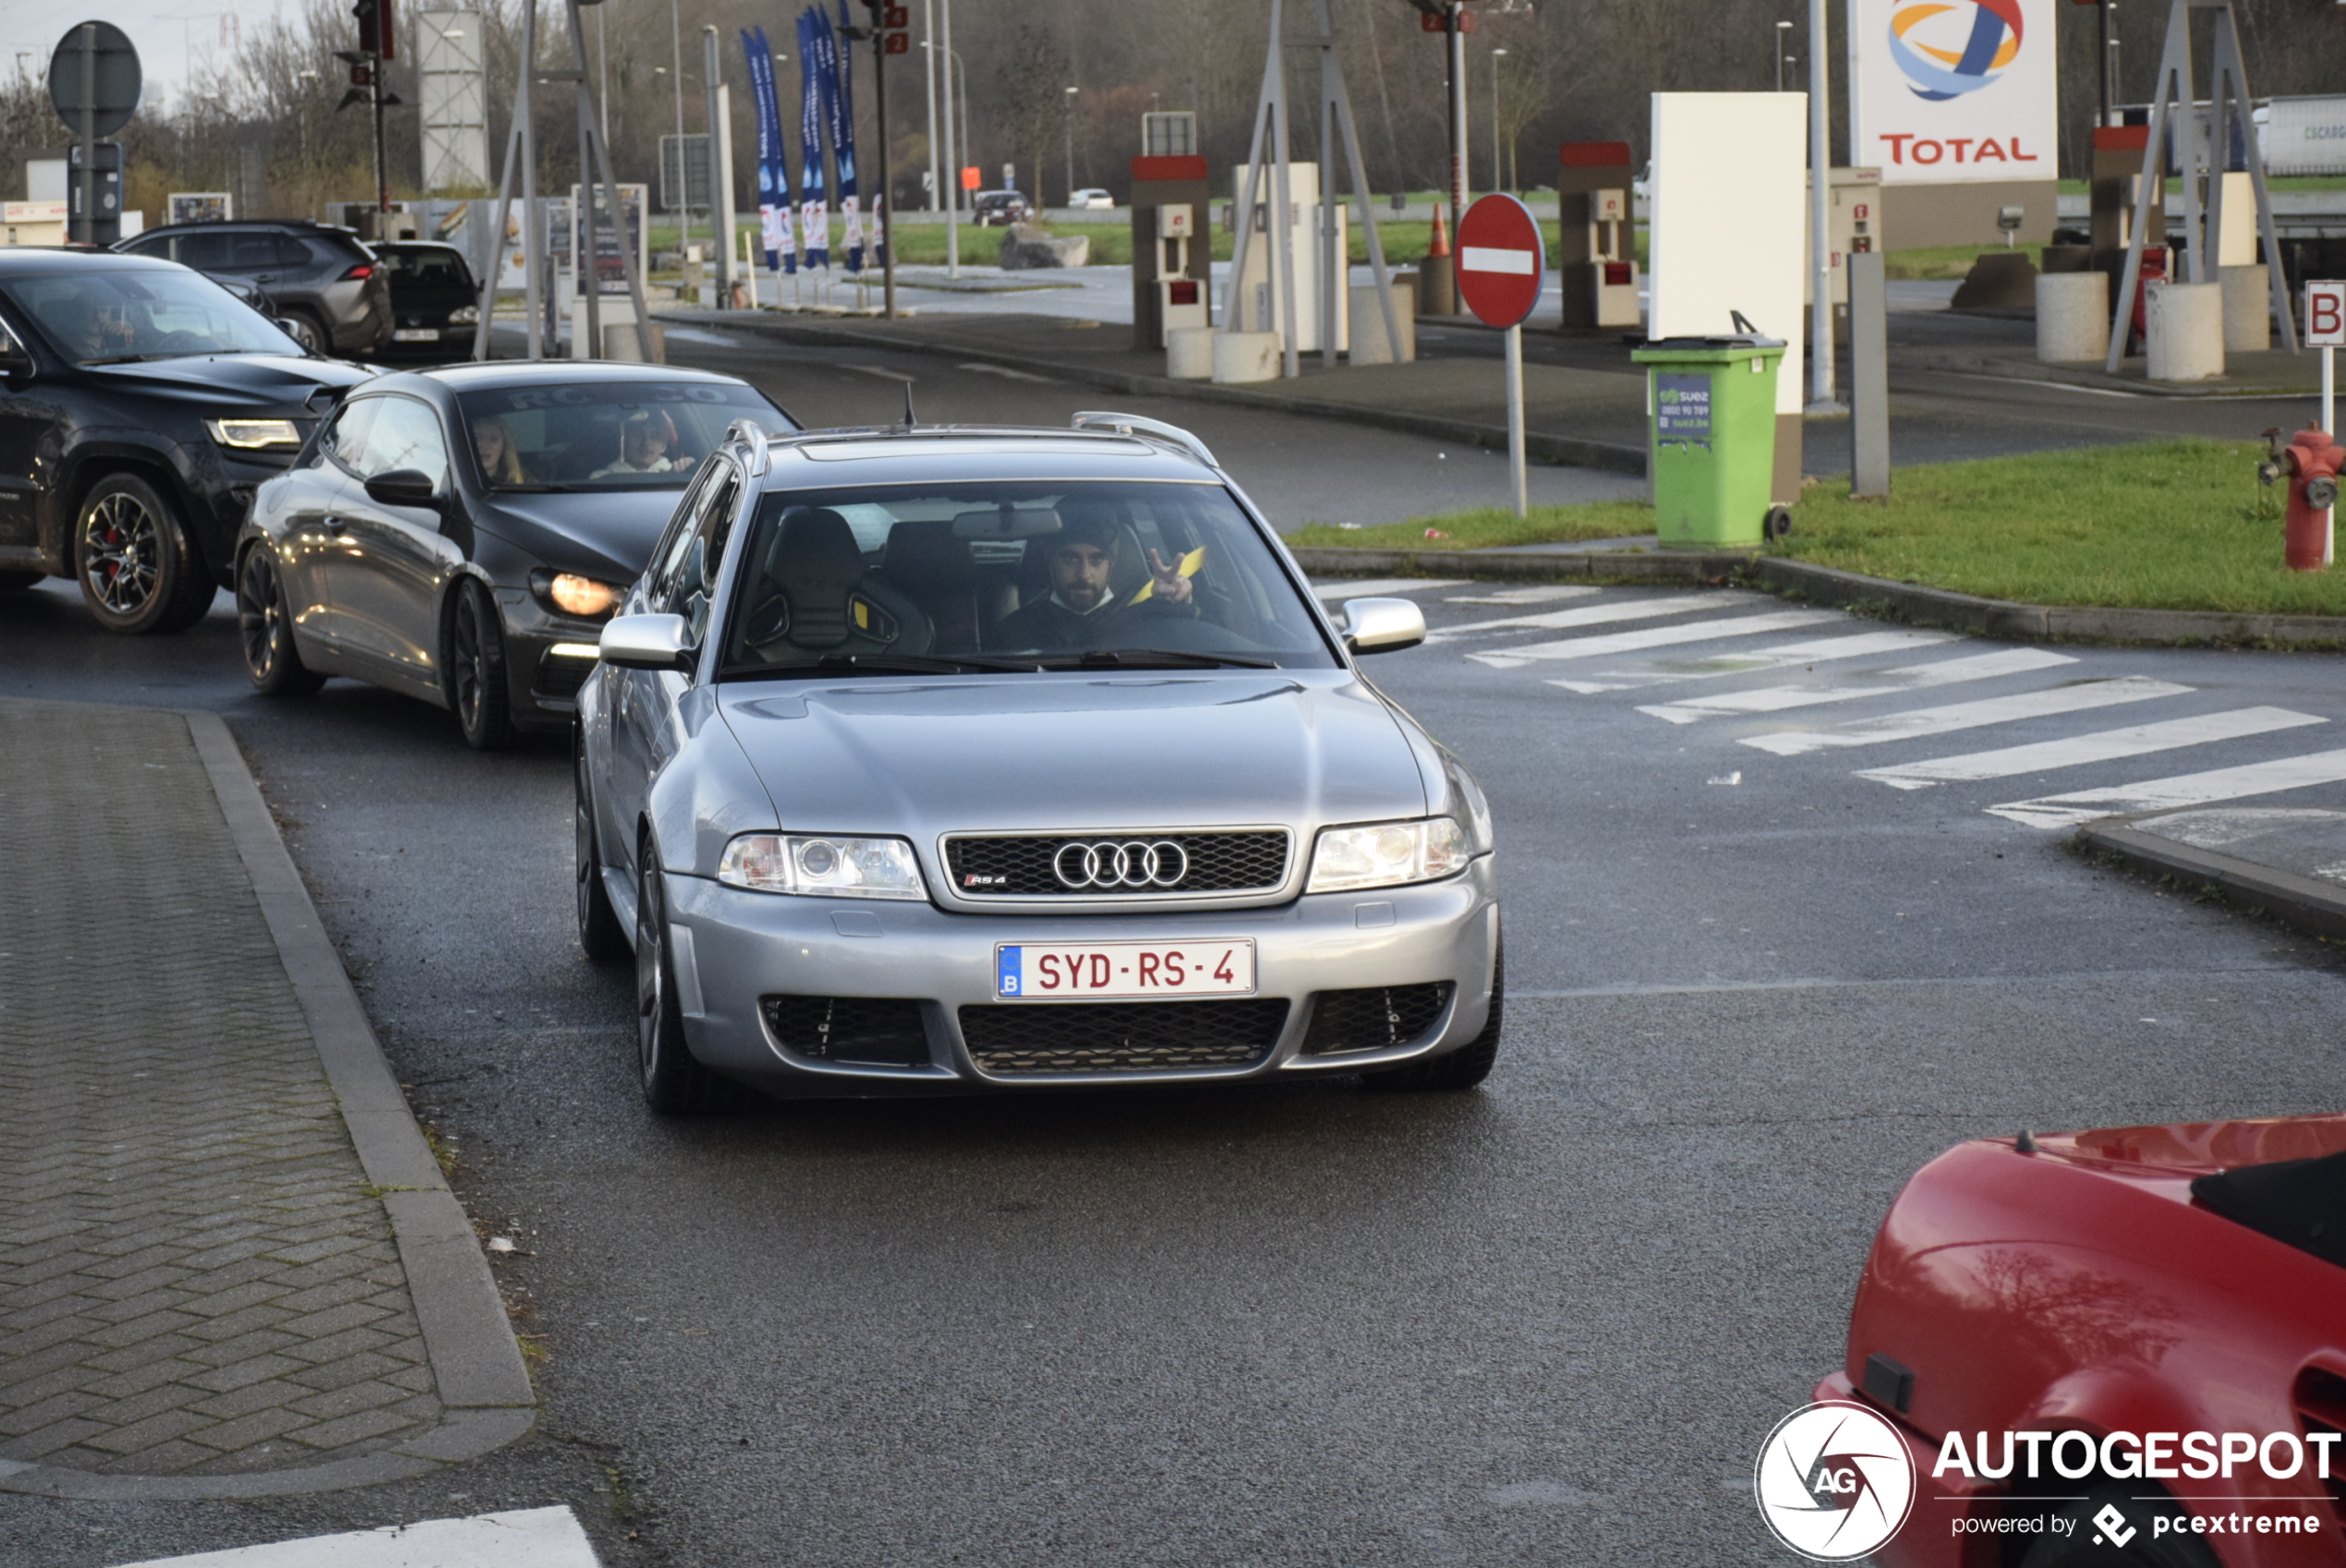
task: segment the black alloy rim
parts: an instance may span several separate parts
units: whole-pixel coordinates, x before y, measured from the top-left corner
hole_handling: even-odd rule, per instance
[[[478,730],[490,676],[487,637],[481,621],[478,593],[468,590],[460,596],[453,634],[456,703],[459,718],[468,732]]]
[[[643,879],[637,921],[636,984],[639,1019],[639,1071],[648,1083],[657,1066],[659,1051],[658,1032],[660,1029],[664,1000],[664,981],[656,871],[647,871]]]
[[[100,500],[88,513],[82,525],[83,578],[104,610],[118,617],[133,617],[151,603],[161,581],[162,531],[159,520],[132,494],[118,490]]]
[[[586,763],[582,742],[575,761],[575,826],[577,912],[582,925],[586,918],[592,881],[599,873],[597,865],[591,808],[586,788]]]
[[[272,673],[278,659],[284,620],[282,585],[266,554],[257,549],[248,555],[238,583],[237,609],[244,656],[252,675],[264,678]]]

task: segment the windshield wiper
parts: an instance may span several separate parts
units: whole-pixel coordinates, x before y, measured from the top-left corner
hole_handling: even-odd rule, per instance
[[[1039,661],[1046,669],[1072,669],[1094,668],[1133,669],[1165,668],[1186,669],[1239,668],[1268,669],[1279,668],[1276,661],[1233,655],[1221,655],[1172,650],[1137,648],[1094,650],[1080,655],[1046,657]]]
[[[159,353],[129,354],[89,359],[79,362],[83,366],[104,366],[129,363],[145,362],[191,356],[207,351],[198,350],[184,354],[176,353]]]

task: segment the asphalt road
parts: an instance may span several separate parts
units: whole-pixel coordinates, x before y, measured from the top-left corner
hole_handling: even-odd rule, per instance
[[[2190,689],[2188,711],[2273,704],[2326,721],[2322,730],[2240,742],[2210,760],[2139,758],[2058,775],[1893,791],[1852,770],[1954,749],[1964,735],[1865,754],[1781,757],[1739,743],[1767,730],[1837,723],[1923,699],[1856,702],[1819,716],[1663,723],[1648,691],[1566,692],[1548,679],[1613,662],[1494,669],[1461,655],[1516,644],[1472,633],[1370,667],[1489,785],[1502,834],[1511,987],[1507,1043],[1485,1089],[1455,1098],[1369,1097],[1347,1083],[1016,1100],[775,1105],[702,1124],[655,1123],[635,1095],[628,981],[584,961],[570,936],[567,754],[559,746],[477,757],[433,709],[344,681],[289,704],[248,694],[224,606],[187,637],[130,643],[97,632],[61,584],[0,599],[0,694],[218,709],[251,760],[414,1104],[459,1152],[465,1200],[524,1248],[499,1270],[547,1357],[538,1432],[463,1475],[303,1501],[115,1506],[0,1496],[0,1566],[70,1568],[496,1508],[571,1503],[611,1564],[1782,1564],[1749,1502],[1760,1440],[1840,1359],[1845,1310],[1873,1226],[1907,1172],[1955,1139],[2013,1130],[2331,1109],[2346,1098],[2345,979],[2330,948],[2093,867],[1990,804],[2326,746],[2346,710],[2335,656],[2068,648],[2075,665],[1976,689],[1982,695],[2133,675]],[[1349,484],[1390,435],[1294,427],[1247,416],[1209,435],[1250,485],[1276,472],[1297,495]],[[761,373],[801,413],[888,418],[898,389],[796,355]],[[971,374],[915,387],[981,390],[1005,413],[1085,395]],[[1509,615],[1453,587],[1419,593],[1441,626]],[[1996,731],[1981,747],[2133,722],[2075,714]],[[1837,617],[1788,637],[1878,630]],[[2338,784],[2272,802],[2340,805]]]

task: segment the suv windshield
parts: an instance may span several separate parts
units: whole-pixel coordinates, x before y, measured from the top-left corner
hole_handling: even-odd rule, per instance
[[[973,669],[1266,667],[1330,669],[1336,662],[1300,594],[1251,520],[1220,486],[1186,483],[1022,483],[928,486],[796,493],[766,498],[746,544],[720,670],[731,677],[853,672],[891,674]]]
[[[761,393],[744,384],[604,379],[566,385],[532,385],[461,392],[458,397],[482,480],[490,489],[682,489],[701,459],[719,446],[734,419],[751,417],[770,434],[792,433],[799,426]]]
[[[16,300],[64,355],[81,365],[215,354],[261,353],[299,356],[303,350],[270,321],[210,279],[177,268],[103,269],[94,267],[14,280],[10,286]]]

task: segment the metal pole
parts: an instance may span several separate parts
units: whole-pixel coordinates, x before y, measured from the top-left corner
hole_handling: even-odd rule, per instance
[[[733,247],[729,158],[722,155],[730,137],[730,123],[722,98],[719,32],[713,24],[704,26],[704,77],[707,104],[712,232],[715,241],[718,308],[731,308]]]
[[[691,229],[691,211],[688,168],[684,140],[684,123],[682,85],[680,0],[671,0],[671,31],[674,111],[678,155],[678,203],[682,216],[678,247],[680,254],[689,239]]]
[[[1273,138],[1273,199],[1276,209],[1269,216],[1273,240],[1272,259],[1277,275],[1282,345],[1282,377],[1292,380],[1300,375],[1294,243],[1290,174],[1291,144],[1285,80],[1282,28],[1284,0],[1272,0],[1269,59],[1276,91],[1272,101]]]
[[[1774,25],[1774,61],[1775,90],[1780,93],[1784,90],[1784,81],[1785,48],[1791,30],[1795,24],[1787,20],[1778,20]]]
[[[1468,185],[1468,133],[1464,42],[1464,13],[1462,0],[1450,0],[1446,12],[1449,72],[1451,159],[1451,200],[1450,231],[1455,237],[1465,211]]]
[[[82,25],[81,87],[83,104],[81,141],[81,211],[80,239],[93,247],[97,242],[96,183],[95,78],[96,41],[95,23]]]
[[[925,65],[926,105],[926,151],[929,178],[927,211],[937,211],[942,192],[937,135],[937,113],[938,103],[935,11],[935,0],[923,0],[923,51]]]
[[[2117,41],[2115,30],[2114,0],[2099,0],[2098,6],[2101,42],[2099,67],[2099,124],[2105,127],[2115,125],[2115,54]]]
[[[1320,320],[1323,368],[1335,368],[1338,359],[1338,328],[1348,282],[1348,246],[1337,244],[1337,206],[1335,191],[1336,104],[1332,94],[1326,90],[1327,78],[1324,64],[1321,75],[1319,154],[1320,209],[1318,213]],[[1324,30],[1321,53],[1324,60],[1332,42]]]
[[[2337,433],[2335,415],[2335,347],[2325,345],[2322,350],[2321,392],[2322,405],[2322,429],[2334,437]]]
[[[877,28],[873,28],[871,36],[876,93],[875,108],[879,181],[875,201],[878,208],[878,230],[876,237],[881,252],[884,287],[883,319],[893,320],[897,315],[895,253],[891,240],[894,200],[889,128],[886,57],[886,41]]]
[[[1514,514],[1521,519],[1528,513],[1528,482],[1523,389],[1522,328],[1518,322],[1507,328],[1506,335],[1509,455]]]
[[[954,99],[951,0],[937,0],[942,15],[941,46],[944,53],[946,144],[947,178],[950,185],[943,194],[946,204],[947,223],[948,278],[959,279],[959,169],[966,150],[954,138]]]
[[[385,130],[384,76],[384,59],[381,54],[372,56],[369,75],[376,175],[378,188],[378,214],[388,214],[391,205]],[[381,240],[390,237],[381,231],[385,226],[379,218],[375,238]]]
[[[1827,37],[1827,0],[1810,0],[1809,48],[1810,59],[1811,243],[1813,272],[1811,318],[1812,395],[1808,412],[1826,414],[1842,412],[1835,396],[1830,235],[1830,59]]]
[[[1497,190],[1504,187],[1505,166],[1501,151],[1501,128],[1499,78],[1499,59],[1507,53],[1504,48],[1493,50],[1491,54],[1493,86],[1492,99],[1493,119],[1493,189]]]

